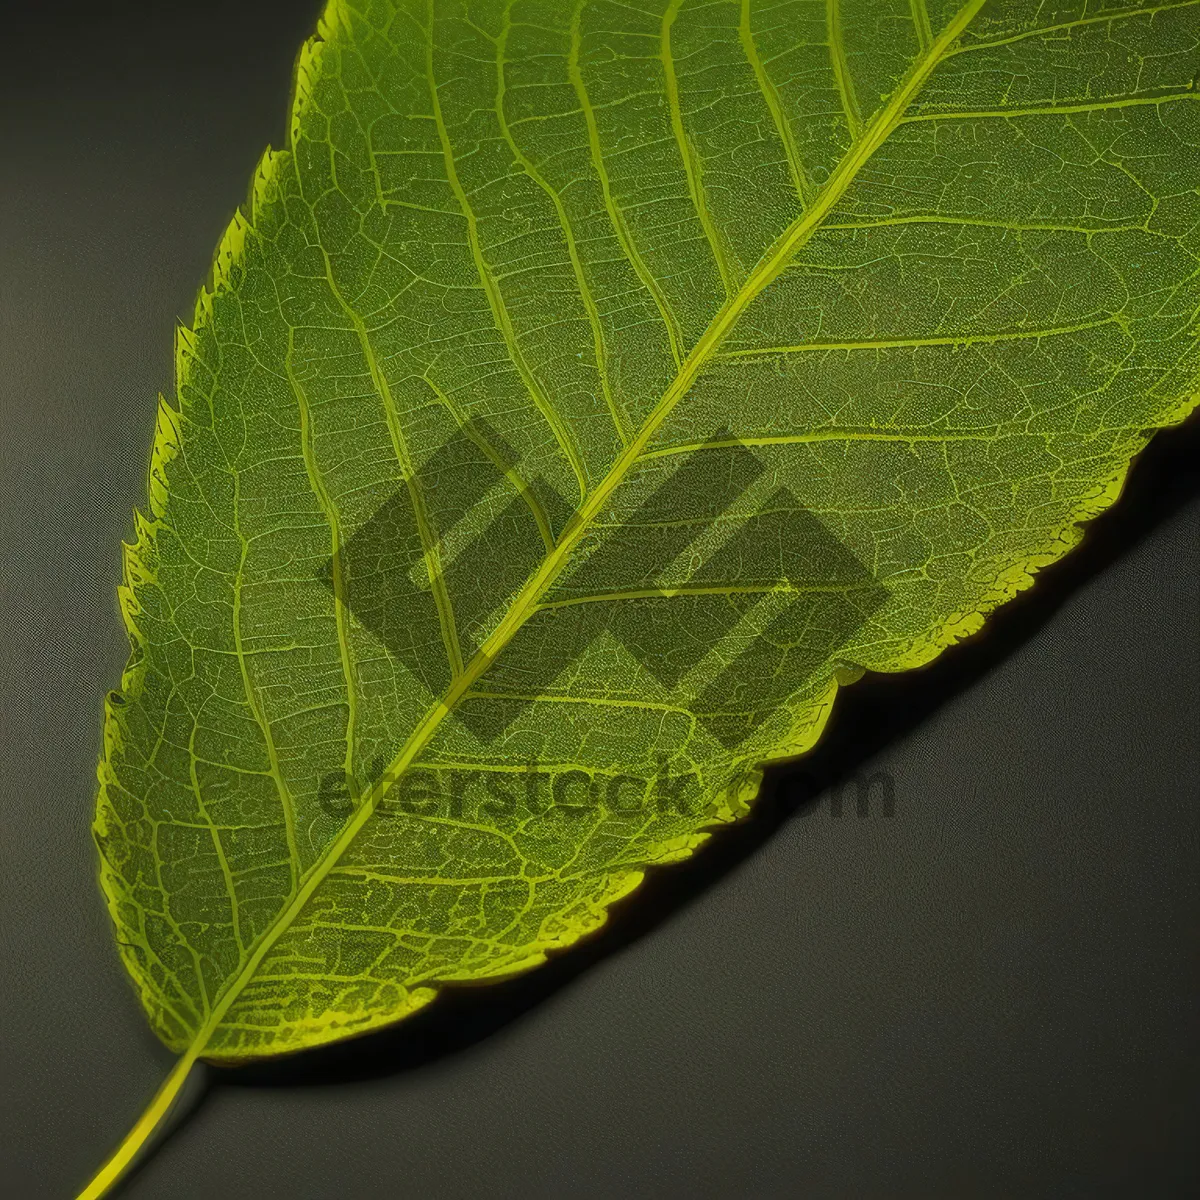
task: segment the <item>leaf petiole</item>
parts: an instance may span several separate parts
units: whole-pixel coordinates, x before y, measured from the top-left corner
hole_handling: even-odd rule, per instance
[[[99,1200],[121,1179],[137,1157],[160,1128],[173,1107],[198,1058],[202,1045],[198,1039],[178,1061],[142,1115],[115,1151],[79,1195],[77,1200]]]

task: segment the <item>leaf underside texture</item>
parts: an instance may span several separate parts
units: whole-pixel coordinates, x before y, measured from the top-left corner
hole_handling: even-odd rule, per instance
[[[178,348],[175,402],[161,401],[148,492],[120,595],[134,654],[107,712],[95,833],[121,954],[157,1033],[170,1046],[227,1062],[293,1051],[397,1021],[430,1001],[442,984],[508,976],[595,929],[650,866],[681,859],[753,801],[762,764],[811,748],[842,682],[927,663],[1080,539],[1079,523],[1114,501],[1132,457],[1155,429],[1182,420],[1196,401],[1200,249],[1200,6],[1075,0],[777,0],[458,0],[333,0],[300,58],[286,150],[266,153]]]

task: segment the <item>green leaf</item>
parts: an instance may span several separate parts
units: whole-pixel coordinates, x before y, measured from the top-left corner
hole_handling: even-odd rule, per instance
[[[683,858],[753,801],[761,765],[811,748],[843,682],[927,663],[1080,539],[1080,523],[1114,501],[1131,459],[1154,429],[1180,421],[1197,401],[1200,226],[1200,7],[1192,0],[1151,7],[1088,0],[747,2],[564,0],[334,0],[299,62],[287,151],[266,154],[177,351],[176,404],[161,402],[146,518],[139,518],[121,598],[135,653],[107,712],[95,833],[121,952],[158,1036],[185,1057],[231,1062],[313,1046],[398,1020],[431,1001],[443,984],[521,972],[597,927],[651,866]]]

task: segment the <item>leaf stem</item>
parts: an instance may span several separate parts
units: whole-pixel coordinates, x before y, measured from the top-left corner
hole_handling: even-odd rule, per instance
[[[160,1128],[173,1106],[197,1059],[202,1047],[198,1039],[179,1060],[139,1119],[115,1151],[79,1195],[77,1200],[99,1200],[121,1179],[145,1145]]]

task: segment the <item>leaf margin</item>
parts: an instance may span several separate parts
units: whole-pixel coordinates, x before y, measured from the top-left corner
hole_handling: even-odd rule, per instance
[[[115,927],[120,930],[118,873],[106,859],[103,843],[109,832],[107,788],[116,781],[109,766],[125,735],[120,712],[139,697],[146,672],[145,638],[138,626],[138,589],[155,581],[156,532],[166,519],[170,465],[183,446],[185,416],[180,398],[190,378],[194,338],[213,318],[213,300],[235,284],[257,208],[270,200],[280,172],[294,156],[299,124],[323,48],[341,22],[350,28],[340,0],[327,0],[316,34],[305,42],[298,55],[289,107],[286,149],[267,147],[256,166],[245,207],[236,209],[215,251],[210,281],[199,289],[191,326],[177,328],[174,355],[176,408],[160,393],[146,486],[149,515],[134,510],[134,541],[122,543],[122,581],[118,588],[118,604],[132,649],[118,686],[104,700],[103,749],[97,769],[98,791],[92,835],[100,855],[100,886]],[[822,694],[795,724],[785,741],[711,801],[715,812],[666,856],[642,868],[613,875],[597,921],[573,925],[557,937],[538,942],[533,954],[495,975],[411,989],[408,1005],[350,1029],[338,1025],[329,1036],[260,1056],[207,1056],[202,1052],[234,1000],[300,910],[332,866],[370,818],[383,793],[373,789],[310,870],[311,888],[301,879],[290,900],[252,948],[241,970],[227,980],[195,1038],[173,1038],[154,1016],[164,1005],[143,979],[137,946],[117,940],[123,963],[156,1032],[173,1049],[187,1057],[227,1066],[287,1054],[394,1025],[434,1000],[444,987],[475,986],[523,973],[603,927],[610,906],[636,890],[649,870],[688,858],[720,828],[751,813],[766,768],[802,757],[820,741],[839,691],[863,673],[835,672]],[[921,53],[892,96],[905,98],[903,105],[890,102],[865,125],[834,171],[753,269],[746,281],[716,314],[702,338],[687,354],[666,392],[605,479],[614,474],[627,457],[631,463],[675,405],[687,395],[707,360],[748,304],[770,284],[810,233],[815,233],[863,165],[885,141],[927,77],[987,2],[968,0],[944,29]],[[973,611],[953,614],[912,643],[887,671],[894,674],[929,664],[949,647],[981,630],[992,611],[1034,584],[1036,573],[1062,558],[1084,538],[1084,524],[1110,507],[1120,496],[1134,460],[1157,431],[1182,423],[1200,404],[1200,373],[1156,428],[1141,431],[1126,462],[1076,503],[1044,549],[1006,567]],[[429,710],[385,775],[391,778],[411,764],[425,746],[416,740],[434,714],[452,707],[442,703]],[[522,591],[536,597],[545,583],[541,568]],[[738,308],[735,303],[766,264],[759,283]],[[599,486],[587,499],[598,509],[606,495]],[[463,675],[462,693],[487,671],[486,665],[476,676]],[[507,625],[516,601],[480,654]],[[570,546],[565,532],[559,546]]]

